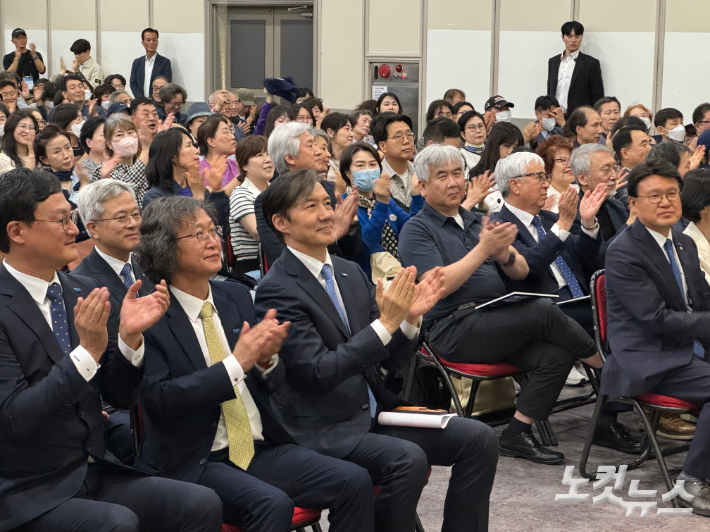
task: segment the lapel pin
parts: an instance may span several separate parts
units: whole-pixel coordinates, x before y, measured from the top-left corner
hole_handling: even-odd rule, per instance
[[[348,277],[347,273],[341,273],[341,276],[344,277]]]
[[[82,290],[79,288],[74,288],[73,290],[76,292],[80,292]]]
[[[240,330],[239,328],[235,328],[234,330],[233,328],[233,332],[234,334],[238,334]]]

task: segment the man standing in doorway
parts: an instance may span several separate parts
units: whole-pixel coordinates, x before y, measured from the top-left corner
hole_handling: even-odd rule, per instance
[[[171,61],[167,58],[157,53],[159,34],[158,30],[151,28],[145,28],[142,33],[142,39],[141,43],[145,49],[146,55],[135,59],[132,65],[130,80],[130,87],[134,97],[145,96],[150,97],[152,84],[154,80],[157,76],[164,76],[170,81],[172,81],[172,74]]]
[[[567,118],[577,107],[584,105],[593,106],[596,101],[604,96],[604,90],[600,64],[598,60],[579,51],[583,38],[584,26],[576,20],[564,23],[561,29],[562,39],[565,44],[564,52],[549,59],[548,68],[547,95],[557,98]]]

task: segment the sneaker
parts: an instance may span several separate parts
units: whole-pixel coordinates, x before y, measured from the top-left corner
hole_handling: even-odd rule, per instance
[[[566,380],[565,385],[568,386],[582,386],[588,382],[588,377],[584,374],[580,373],[574,366],[570,372]]]

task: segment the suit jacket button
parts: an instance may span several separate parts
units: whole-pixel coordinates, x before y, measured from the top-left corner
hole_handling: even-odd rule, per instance
[[[212,428],[215,428],[217,426],[217,422],[213,421],[211,424]]]
[[[363,403],[361,406],[363,410],[367,410],[369,408],[369,404],[367,403]]]
[[[199,463],[200,465],[204,465],[205,464],[207,460],[204,458],[202,459],[201,459]]]
[[[88,445],[85,445],[85,449],[88,454],[90,451],[90,445],[86,444]]]
[[[84,414],[84,413],[82,409],[81,408],[78,412],[78,414],[81,418]]]

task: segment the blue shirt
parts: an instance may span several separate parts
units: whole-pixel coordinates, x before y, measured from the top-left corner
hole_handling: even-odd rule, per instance
[[[444,267],[459,261],[463,258],[478,244],[482,218],[481,214],[468,211],[460,206],[459,213],[463,221],[463,230],[453,217],[444,216],[425,202],[422,210],[408,221],[401,231],[398,246],[400,257],[405,266],[415,266],[419,275],[439,266]],[[424,316],[428,323],[449,315],[460,306],[471,302],[482,303],[503,296],[507,293],[506,287],[496,261],[489,258],[454,292],[440,301]]]

